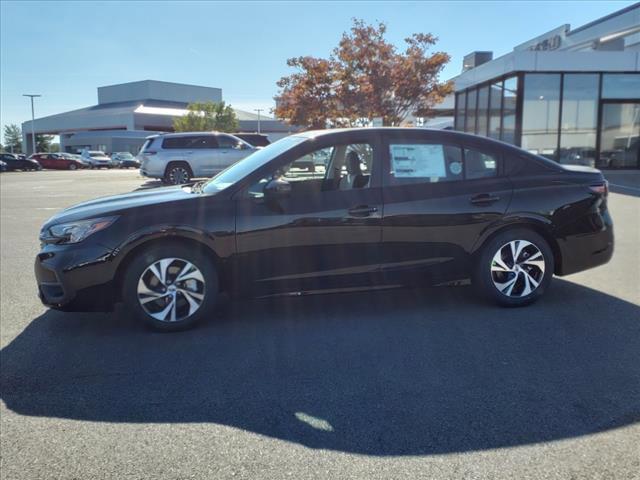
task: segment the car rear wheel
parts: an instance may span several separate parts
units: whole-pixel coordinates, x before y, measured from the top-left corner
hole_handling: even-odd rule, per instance
[[[531,230],[525,229],[512,229],[499,234],[488,242],[484,247],[477,263],[473,283],[485,297],[503,306],[514,307],[531,304],[541,297],[551,281],[554,270],[554,259],[552,250],[544,238]]]
[[[77,168],[78,167],[74,164],[70,164],[68,168],[70,170],[76,170]]]
[[[188,164],[184,162],[175,162],[168,165],[165,173],[164,182],[171,185],[179,185],[184,184],[189,182],[193,174]]]
[[[210,314],[216,302],[218,291],[218,278],[213,262],[204,253],[178,245],[163,245],[149,248],[135,258],[126,271],[123,284],[123,299],[128,310],[151,327],[163,331],[174,331],[189,328]]]

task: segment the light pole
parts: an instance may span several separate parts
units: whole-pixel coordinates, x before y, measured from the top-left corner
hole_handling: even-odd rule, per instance
[[[32,144],[33,152],[31,153],[35,154],[36,152],[36,143],[35,132],[34,119],[35,121],[34,114],[34,97],[40,97],[43,95],[37,94],[23,94],[23,96],[28,97],[30,97],[31,102],[32,120],[31,128],[32,132]]]
[[[254,109],[254,111],[256,111],[258,115],[257,126],[257,133],[261,133],[261,126],[260,121],[261,123],[261,119],[260,115],[263,110],[264,109]]]

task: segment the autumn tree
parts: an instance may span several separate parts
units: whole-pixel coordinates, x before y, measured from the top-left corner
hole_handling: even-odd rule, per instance
[[[18,153],[22,153],[22,134],[21,130],[19,126],[15,124],[9,124],[4,126],[4,130],[5,148],[11,152]]]
[[[238,121],[234,110],[223,102],[196,102],[188,105],[188,111],[186,115],[174,118],[173,123],[174,130],[177,132],[200,131],[210,131],[233,132],[238,130]]]
[[[361,20],[354,19],[350,31],[343,34],[338,45],[328,59],[309,57],[298,57],[287,61],[288,66],[296,68],[297,72],[280,79],[277,84],[281,89],[276,98],[275,114],[291,123],[314,128],[323,128],[329,126],[344,126],[367,125],[374,117],[382,117],[384,125],[397,125],[409,115],[428,117],[433,115],[433,107],[442,101],[446,95],[453,91],[451,82],[439,82],[439,75],[451,57],[443,52],[428,53],[438,40],[433,35],[421,33],[415,34],[405,39],[406,47],[401,52],[385,39],[386,27],[384,23],[369,25]]]

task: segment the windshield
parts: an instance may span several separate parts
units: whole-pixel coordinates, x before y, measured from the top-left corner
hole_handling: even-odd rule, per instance
[[[204,192],[209,193],[213,193],[221,191],[237,182],[286,151],[306,141],[307,137],[289,136],[275,142],[264,148],[259,150],[224,170],[210,180],[202,187]]]
[[[133,158],[133,155],[130,153],[117,153],[116,156],[121,159],[129,159]]]
[[[95,152],[91,151],[93,152],[89,152],[89,155],[94,158],[99,157],[105,157],[105,154],[102,152]]]

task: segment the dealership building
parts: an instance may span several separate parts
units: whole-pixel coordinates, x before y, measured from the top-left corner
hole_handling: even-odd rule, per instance
[[[98,103],[92,106],[36,119],[33,125],[36,134],[60,135],[60,150],[67,152],[79,152],[85,149],[98,150],[111,153],[125,151],[137,153],[147,136],[154,134],[173,131],[173,119],[186,114],[188,104],[194,102],[222,102],[222,89],[150,80],[98,87]],[[268,135],[272,141],[287,135],[296,130],[282,121],[240,110],[235,110],[239,123],[239,132],[261,132]],[[32,121],[22,123],[23,141],[23,151],[31,153],[32,144],[31,139]]]
[[[463,72],[453,79],[455,86],[454,129],[502,140],[562,163],[582,164],[604,168],[640,168],[640,2],[628,7],[573,30],[567,25],[563,25],[517,46],[509,53],[494,60],[492,52],[476,51],[464,57]]]

